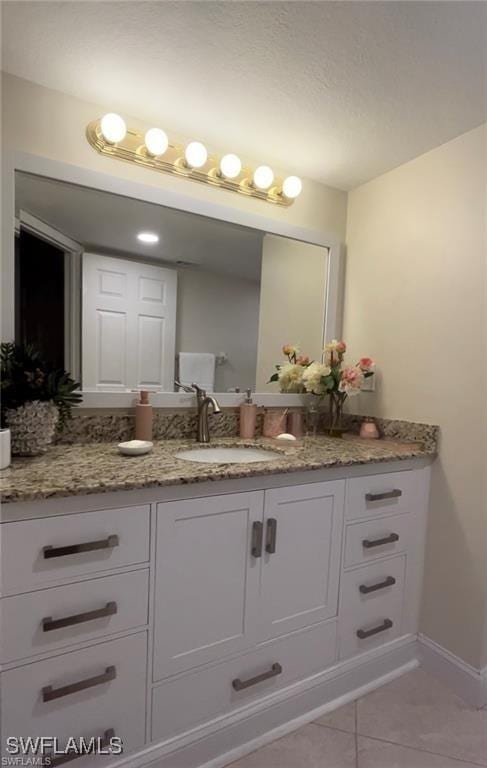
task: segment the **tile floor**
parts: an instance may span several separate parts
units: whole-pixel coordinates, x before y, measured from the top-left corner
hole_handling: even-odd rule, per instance
[[[479,711],[470,707],[435,678],[419,668],[360,699],[311,723],[231,764],[231,768],[470,768],[474,766],[487,766],[487,708]]]

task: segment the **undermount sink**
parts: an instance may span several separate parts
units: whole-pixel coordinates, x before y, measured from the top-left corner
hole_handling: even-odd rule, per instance
[[[279,454],[273,451],[250,447],[235,447],[221,448],[216,447],[214,448],[196,448],[185,450],[175,454],[176,458],[184,460],[197,462],[222,464],[245,463],[249,463],[267,461],[273,461],[281,457]]]

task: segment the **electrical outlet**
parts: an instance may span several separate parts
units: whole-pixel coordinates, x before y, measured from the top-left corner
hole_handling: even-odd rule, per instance
[[[374,375],[369,377],[365,378],[362,388],[361,392],[375,392],[376,386],[376,380],[377,376],[375,366],[374,369]]]

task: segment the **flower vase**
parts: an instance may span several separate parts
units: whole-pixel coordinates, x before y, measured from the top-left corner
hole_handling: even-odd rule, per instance
[[[329,409],[328,432],[329,435],[335,437],[341,437],[345,431],[343,424],[343,408],[345,400],[347,396],[345,393],[337,392],[330,392],[329,397]]]
[[[46,452],[54,437],[59,415],[58,409],[52,401],[33,401],[28,402],[16,409],[9,409],[6,413],[6,421],[11,433],[11,450],[12,454],[24,456],[35,456]]]

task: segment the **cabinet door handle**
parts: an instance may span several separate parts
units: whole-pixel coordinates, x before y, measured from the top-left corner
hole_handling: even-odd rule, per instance
[[[106,668],[104,673],[76,682],[55,689],[50,685],[42,688],[42,696],[43,702],[48,702],[77,692],[109,682],[116,678],[116,670],[115,666],[110,666]]]
[[[254,677],[244,680],[237,678],[232,681],[232,686],[236,691],[240,691],[264,681],[280,675],[282,672],[282,666],[278,663],[274,663],[270,670]]]
[[[262,522],[258,521],[254,521],[252,525],[251,552],[252,556],[255,558],[260,558],[262,555],[263,533],[263,526]]]
[[[389,619],[385,619],[383,623],[369,630],[360,629],[356,632],[358,639],[365,639],[372,636],[380,633],[389,629],[393,627],[393,622]]]
[[[396,578],[389,576],[383,581],[369,586],[362,584],[359,588],[360,593],[364,594],[368,594],[394,585],[396,584]]]
[[[46,617],[41,620],[43,632],[47,632],[78,624],[84,623],[116,614],[118,609],[116,602],[107,602],[105,607],[72,615],[57,619],[50,617]]]
[[[399,541],[399,535],[396,533],[392,533],[388,536],[383,538],[373,540],[365,539],[362,542],[363,547],[368,549],[374,547],[396,542]]]
[[[43,756],[46,765],[48,765],[54,768],[83,756],[82,753],[74,752],[67,752],[66,754],[54,755],[51,753],[45,753]],[[114,729],[109,729],[104,732],[102,739],[99,744],[100,750],[104,749],[110,745],[110,741],[115,735]]]
[[[402,495],[402,490],[398,489],[392,489],[392,490],[374,494],[375,493],[366,493],[365,498],[367,502],[372,502],[389,499],[401,497]]]
[[[266,540],[265,549],[268,554],[274,554],[276,550],[277,520],[274,518],[268,518],[266,524]]]
[[[119,545],[119,539],[118,535],[110,535],[105,539],[80,543],[78,544],[55,547],[51,545],[45,546],[43,549],[43,555],[44,559],[48,559],[66,556],[84,552],[113,548]]]

